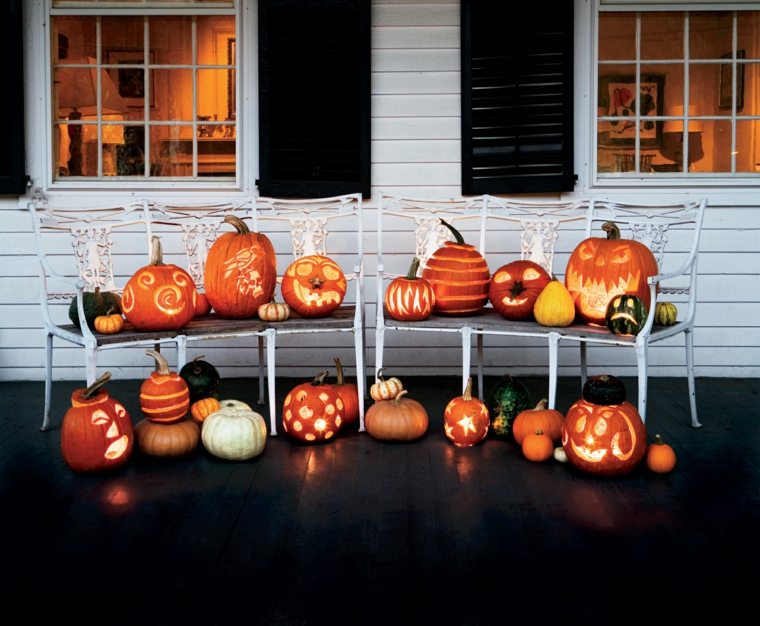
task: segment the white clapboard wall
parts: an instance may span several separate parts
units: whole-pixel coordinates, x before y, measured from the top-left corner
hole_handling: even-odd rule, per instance
[[[458,1],[416,2],[374,0],[372,15],[372,190],[419,197],[454,197],[460,193],[460,142],[459,5]],[[760,306],[760,200],[755,194],[705,189],[709,201],[699,255],[698,307],[695,332],[695,362],[697,376],[728,377],[760,377],[760,325],[756,322]],[[20,201],[12,197],[0,200],[0,380],[43,380],[44,336],[41,322],[36,258],[30,219]],[[410,333],[386,337],[385,362],[388,374],[460,374],[460,338],[441,333]],[[278,375],[306,377],[333,366],[333,357],[340,357],[349,376],[354,376],[353,347],[349,333],[278,338]],[[521,338],[486,338],[486,374],[547,375],[548,354],[545,343]],[[218,367],[223,377],[254,377],[257,371],[256,340],[214,340],[192,346],[190,356],[202,355]],[[374,362],[376,214],[372,200],[365,203],[365,258],[367,309],[368,375]],[[153,369],[142,348],[101,352],[99,367],[110,370],[115,378],[143,379]],[[650,347],[651,375],[680,377],[684,375],[683,337]],[[595,347],[589,350],[590,371],[635,375],[634,351]],[[55,352],[54,379],[82,382],[85,376],[82,349],[59,343]],[[582,237],[581,230],[562,232],[554,269],[561,277],[569,252]],[[571,343],[560,350],[561,376],[578,375],[578,347]],[[398,243],[385,245],[385,265],[407,266],[412,250]],[[507,234],[500,255],[488,260],[492,272],[500,264],[518,257],[515,233]],[[124,283],[128,277],[127,268],[141,265],[145,255],[139,245],[119,259]],[[647,192],[605,191],[605,195],[623,201],[647,200]],[[30,141],[31,160],[40,163],[44,152],[37,139]],[[585,112],[577,111],[577,137],[588,132]],[[40,121],[30,120],[29,138],[45,137]],[[578,179],[584,179],[587,159],[577,159]],[[173,349],[164,349],[173,366]],[[675,189],[669,199],[680,198]]]

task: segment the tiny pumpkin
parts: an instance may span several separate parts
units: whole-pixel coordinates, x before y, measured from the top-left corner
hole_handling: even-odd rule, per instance
[[[490,418],[488,409],[484,402],[477,398],[472,396],[473,379],[469,377],[463,395],[456,397],[449,401],[444,411],[444,432],[447,438],[457,447],[469,447],[479,443],[488,435],[490,424]]]
[[[535,301],[533,309],[534,318],[539,325],[549,327],[566,327],[573,323],[576,313],[572,298],[565,286],[559,280],[553,279],[543,289]]]
[[[218,399],[213,397],[205,397],[192,403],[190,407],[190,412],[193,420],[199,423],[201,423],[210,415],[221,408],[221,405]]]
[[[370,396],[376,401],[394,399],[403,388],[401,380],[396,377],[385,379],[381,376],[382,370],[378,370],[377,376],[377,380],[370,388]]]
[[[401,321],[420,321],[428,318],[432,312],[435,305],[435,293],[431,284],[427,279],[417,276],[420,260],[417,256],[412,261],[406,276],[394,278],[389,284],[385,291],[384,300],[385,309],[390,318]]]
[[[539,429],[551,438],[554,443],[559,442],[561,438],[561,429],[564,419],[564,415],[560,412],[554,409],[547,409],[547,399],[541,399],[535,408],[522,411],[516,416],[512,426],[512,431],[516,442],[521,445],[525,437]]]
[[[386,441],[410,441],[418,439],[426,433],[429,423],[429,417],[423,405],[419,402],[411,398],[404,397],[409,391],[404,389],[398,393],[394,399],[375,402],[368,410],[365,416],[365,429],[375,439]]]
[[[661,301],[663,302],[656,302],[654,323],[663,326],[670,326],[676,324],[677,320],[677,313],[678,313],[676,305],[670,302]]]
[[[257,310],[258,318],[264,321],[278,322],[286,320],[290,317],[291,310],[289,304],[282,302],[276,302],[273,298],[270,302],[260,305]]]
[[[533,432],[526,435],[522,442],[521,447],[523,455],[529,460],[536,462],[542,462],[547,460],[552,457],[554,449],[552,438],[539,428]]]
[[[646,465],[649,470],[658,473],[667,473],[673,470],[676,465],[676,456],[675,452],[671,446],[664,442],[660,434],[656,434],[654,443],[649,444],[646,455]]]
[[[96,331],[102,334],[115,334],[120,332],[124,327],[124,319],[121,313],[115,312],[111,309],[106,315],[97,316],[94,321],[94,326]]]

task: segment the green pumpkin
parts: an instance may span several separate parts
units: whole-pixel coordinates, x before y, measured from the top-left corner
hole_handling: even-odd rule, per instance
[[[648,312],[646,306],[640,298],[634,295],[626,294],[614,296],[608,305],[605,318],[607,327],[613,334],[627,336],[636,335],[641,331],[646,321]]]
[[[521,382],[508,375],[499,380],[490,395],[488,405],[491,423],[491,431],[495,436],[506,438],[510,436],[514,420],[519,412],[533,407],[536,403],[531,400],[527,387]]]
[[[87,324],[90,329],[94,329],[94,321],[96,317],[113,313],[121,313],[121,300],[118,294],[113,292],[103,292],[97,287],[94,292],[83,292],[83,307]],[[76,327],[80,329],[80,324],[77,309],[77,295],[71,301],[68,313],[69,318]]]
[[[625,387],[620,379],[610,375],[603,374],[587,378],[582,389],[582,396],[585,401],[597,405],[618,405],[626,400],[627,394]]]
[[[180,377],[184,379],[188,386],[190,393],[190,402],[193,403],[198,400],[209,397],[219,398],[218,393],[218,389],[220,381],[220,376],[216,368],[210,363],[204,360],[202,355],[185,364],[181,369],[179,373]]]

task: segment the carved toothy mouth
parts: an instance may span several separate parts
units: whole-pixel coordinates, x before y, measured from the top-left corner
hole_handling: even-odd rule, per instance
[[[111,443],[104,453],[104,457],[107,459],[115,459],[121,457],[125,452],[128,446],[129,439],[127,435],[123,435],[118,439]]]
[[[591,450],[584,446],[579,446],[571,440],[571,446],[574,453],[583,460],[592,463],[598,463],[602,461],[606,455],[608,451],[607,449],[603,449]]]

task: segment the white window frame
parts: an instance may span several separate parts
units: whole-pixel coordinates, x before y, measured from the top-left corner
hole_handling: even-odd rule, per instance
[[[665,188],[727,188],[744,189],[760,187],[760,172],[712,173],[687,171],[667,174],[659,174],[627,172],[618,174],[598,173],[598,162],[597,102],[599,67],[606,63],[599,60],[599,17],[601,13],[614,12],[688,12],[711,11],[735,11],[732,47],[734,56],[737,48],[736,33],[736,20],[741,11],[760,11],[760,3],[753,1],[728,2],[724,1],[676,0],[661,2],[653,0],[637,2],[622,0],[595,0],[592,12],[591,43],[591,61],[589,69],[589,96],[586,108],[588,128],[588,156],[590,187],[602,189],[635,187],[652,189]],[[688,32],[684,32],[684,59],[641,60],[640,56],[638,36],[640,32],[640,24],[637,20],[636,60],[610,60],[609,64],[631,63],[636,65],[637,76],[641,65],[672,64],[679,63],[685,67],[691,61],[688,57]],[[732,170],[735,166],[736,121],[760,120],[760,115],[750,116],[738,116],[734,103],[731,114],[723,116],[698,116],[706,120],[713,119],[730,120],[732,124]],[[685,70],[684,75],[685,102],[684,107],[688,112],[689,76]],[[634,154],[639,154],[639,138],[637,134]],[[736,82],[736,63],[732,70],[732,82]],[[688,137],[686,137],[684,150],[688,151]]]

